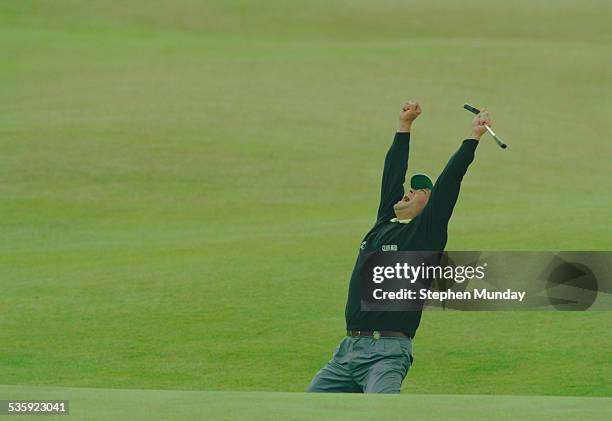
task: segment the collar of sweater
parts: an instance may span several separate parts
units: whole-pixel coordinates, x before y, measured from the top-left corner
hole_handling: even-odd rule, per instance
[[[390,222],[395,223],[407,224],[411,222],[413,220],[411,219],[404,219],[392,218],[390,221]]]

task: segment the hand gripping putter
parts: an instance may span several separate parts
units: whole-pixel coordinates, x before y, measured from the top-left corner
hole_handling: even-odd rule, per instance
[[[489,126],[485,124],[485,127],[488,132],[502,149],[506,149],[507,145],[497,136]],[[480,113],[480,110],[467,104],[464,104],[463,108],[464,108],[469,111],[476,115]]]

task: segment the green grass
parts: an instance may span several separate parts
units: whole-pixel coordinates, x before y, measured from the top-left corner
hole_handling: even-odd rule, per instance
[[[378,419],[406,419],[501,420],[573,420],[582,417],[592,420],[608,420],[612,415],[612,398],[572,397],[453,395],[407,395],[401,396],[369,395],[285,393],[255,392],[229,392],[87,389],[13,386],[0,386],[0,399],[23,400],[69,400],[69,420],[97,420],[120,419],[139,420],[162,419],[166,420],[183,419],[320,420],[322,415],[327,420],[371,420],[373,415]],[[40,419],[32,416],[19,419]],[[54,418],[60,420],[66,418],[58,416]]]
[[[395,129],[399,104],[410,97],[420,100],[425,111],[414,126],[410,170],[437,174],[469,129],[470,116],[460,108],[465,101],[490,108],[497,131],[511,145],[504,153],[485,137],[465,181],[449,230],[448,250],[612,250],[609,118],[612,107],[611,3],[567,1],[298,2],[190,1],[128,3],[75,1],[4,1],[0,6],[0,196],[0,384],[146,389],[302,391],[341,338],[347,281],[361,238],[373,222],[383,158]],[[407,393],[612,396],[611,313],[483,313],[427,312],[415,342],[415,364],[403,386]]]

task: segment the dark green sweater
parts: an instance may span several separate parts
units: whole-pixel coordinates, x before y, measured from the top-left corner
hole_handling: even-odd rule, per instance
[[[465,139],[459,149],[451,158],[436,182],[427,205],[419,215],[407,224],[389,221],[396,216],[392,207],[405,195],[403,186],[407,169],[410,133],[396,133],[393,143],[386,156],[383,173],[380,204],[375,225],[366,235],[362,241],[358,257],[351,276],[345,313],[347,330],[388,330],[401,331],[413,338],[420,322],[421,311],[361,311],[361,281],[363,276],[365,257],[373,252],[388,251],[443,251],[446,245],[448,223],[459,194],[461,181],[468,167],[473,160],[478,141],[471,139]]]

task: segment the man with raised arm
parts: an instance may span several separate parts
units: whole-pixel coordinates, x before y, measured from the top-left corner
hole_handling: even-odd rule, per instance
[[[406,174],[412,125],[421,113],[421,107],[417,102],[409,101],[401,108],[399,129],[385,158],[380,200],[376,222],[361,243],[358,257],[351,276],[345,313],[347,334],[335,351],[331,360],[315,376],[308,388],[308,392],[399,393],[403,381],[412,363],[412,341],[420,322],[422,311],[363,311],[361,307],[361,281],[365,267],[365,256],[373,252],[398,251],[443,251],[446,245],[448,223],[459,194],[461,181],[473,159],[480,138],[486,131],[485,125],[492,126],[488,112],[484,110],[473,119],[470,137],[464,140],[458,150],[451,158],[434,185],[427,175],[421,174],[414,175],[410,181],[410,188],[406,194],[403,186]]]

